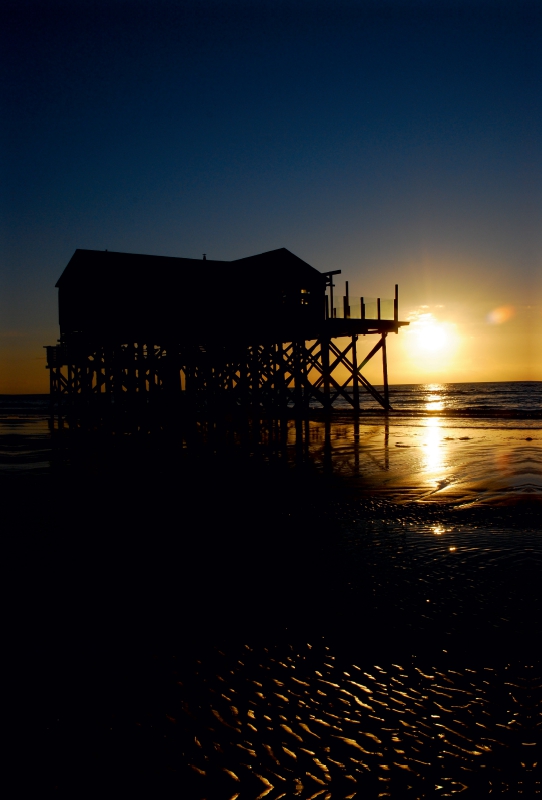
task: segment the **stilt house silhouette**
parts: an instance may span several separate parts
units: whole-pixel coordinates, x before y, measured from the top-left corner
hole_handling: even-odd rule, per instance
[[[390,409],[387,374],[386,335],[409,323],[399,321],[397,285],[393,302],[349,297],[348,288],[340,299],[335,296],[333,279],[341,270],[321,272],[284,248],[229,262],[77,249],[58,280],[60,338],[57,345],[46,347],[53,416],[59,425],[81,428],[111,427],[121,433],[163,426],[172,415],[215,414],[227,411],[258,413],[298,412],[311,406],[331,410],[339,396],[356,410],[360,408],[360,389],[366,389],[385,410]],[[381,350],[384,392],[377,391],[362,373],[363,366]],[[376,333],[378,342],[360,363],[357,352],[358,336]]]

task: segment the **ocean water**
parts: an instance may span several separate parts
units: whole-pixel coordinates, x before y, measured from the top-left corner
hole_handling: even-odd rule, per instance
[[[122,469],[97,460],[89,474],[54,465],[45,396],[0,398],[0,453],[2,474],[20,507],[15,529],[24,546],[35,595],[30,603],[36,641],[35,670],[50,702],[39,718],[44,786],[62,791],[107,785],[200,798],[359,797],[534,797],[542,793],[542,662],[540,655],[542,537],[542,432],[540,383],[392,386],[393,414],[368,413],[358,421],[340,411],[329,425],[319,417],[251,430],[248,443],[236,434],[222,440],[226,450],[218,453],[218,433],[202,425],[198,434],[216,460],[195,459],[183,473],[180,454],[151,454],[151,469],[123,478]]]
[[[51,439],[48,421],[49,409],[49,395],[0,395],[0,477],[14,476],[27,477],[50,472],[52,454]]]
[[[405,413],[435,413],[468,415],[477,416],[483,414],[487,416],[503,417],[510,413],[519,417],[542,412],[542,382],[509,382],[406,384],[390,385],[390,403],[395,411]],[[378,405],[371,396],[362,393],[362,409],[367,410],[378,409]],[[347,409],[349,405],[344,398],[337,397],[336,408]],[[383,386],[375,386],[379,391],[383,392]]]

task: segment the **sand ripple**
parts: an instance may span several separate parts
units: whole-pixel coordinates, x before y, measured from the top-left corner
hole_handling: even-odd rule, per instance
[[[173,676],[177,681],[166,702],[167,724],[159,723],[169,739],[170,770],[190,769],[195,796],[205,797],[210,785],[221,788],[219,796],[247,796],[354,797],[416,796],[421,797],[448,796],[468,790],[468,796],[521,792],[529,796],[540,792],[542,665],[505,664],[500,667],[473,665],[459,669],[443,668],[413,657],[404,662],[358,665],[336,656],[327,645],[268,648],[245,646],[236,651],[211,651]]]

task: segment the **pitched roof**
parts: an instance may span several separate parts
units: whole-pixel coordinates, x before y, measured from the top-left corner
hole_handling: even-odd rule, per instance
[[[196,277],[198,273],[204,272],[206,282],[216,285],[228,282],[235,276],[243,282],[273,281],[274,278],[284,280],[305,277],[313,280],[322,274],[284,247],[256,255],[231,261],[197,259],[104,251],[77,249],[55,285],[61,287],[67,285],[95,283],[104,284],[116,284],[135,281],[142,284],[151,277],[155,281],[163,280],[168,284],[182,282],[191,274]]]

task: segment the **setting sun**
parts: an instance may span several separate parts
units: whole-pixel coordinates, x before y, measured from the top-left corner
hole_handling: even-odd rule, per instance
[[[410,341],[409,346],[425,356],[433,354],[440,356],[449,355],[455,348],[458,338],[455,325],[437,320],[432,312],[416,312],[411,317],[409,336]]]
[[[414,324],[415,328],[415,336],[416,346],[420,349],[432,352],[441,351],[447,347],[450,343],[450,337],[445,325],[436,321],[428,314],[429,319],[421,319]]]
[[[391,344],[397,354],[397,358],[394,362],[394,382],[441,382],[445,380],[454,380],[454,373],[463,363],[467,336],[460,322],[454,317],[454,321],[444,318],[442,306],[420,306],[405,314],[405,319],[409,321],[409,326],[403,329],[397,343],[392,340]]]

